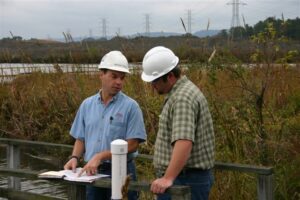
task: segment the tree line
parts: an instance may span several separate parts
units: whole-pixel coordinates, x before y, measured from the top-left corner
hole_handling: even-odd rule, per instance
[[[279,37],[284,37],[290,39],[296,40],[300,40],[300,18],[290,19],[284,20],[284,18],[280,19],[276,19],[275,17],[269,17],[263,21],[259,21],[259,22],[252,26],[247,25],[249,24],[244,24],[244,26],[234,27],[228,30],[223,30],[217,35],[220,37],[226,38],[230,37],[233,39],[248,39],[257,34],[264,31],[268,26],[268,24],[272,23],[275,29],[278,38]]]

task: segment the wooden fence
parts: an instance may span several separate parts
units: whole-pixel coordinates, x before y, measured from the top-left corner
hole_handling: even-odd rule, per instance
[[[20,178],[37,179],[37,175],[41,172],[37,171],[30,171],[19,168],[20,164],[20,146],[29,146],[30,148],[53,147],[56,149],[68,149],[71,153],[72,146],[68,145],[40,142],[35,142],[31,141],[0,138],[0,144],[5,144],[7,151],[7,168],[0,168],[0,175],[4,176],[8,176],[8,188],[0,188],[0,196],[17,200],[22,199],[47,199],[45,200],[60,199],[62,198],[52,197],[20,191]],[[216,162],[215,166],[215,170],[224,170],[235,171],[243,173],[253,173],[257,175],[257,190],[258,200],[273,200],[273,167],[261,167],[249,165]],[[78,183],[60,180],[58,180],[68,185],[68,199],[77,200],[85,199],[85,185],[88,183]],[[172,186],[166,192],[171,194],[173,200],[191,200],[190,188],[187,186]],[[129,190],[150,192],[150,183],[138,182],[131,181],[129,185]],[[91,184],[97,187],[111,188],[111,180],[107,178],[95,181],[95,182]],[[152,156],[148,155],[141,155],[138,157],[142,159],[152,160]]]

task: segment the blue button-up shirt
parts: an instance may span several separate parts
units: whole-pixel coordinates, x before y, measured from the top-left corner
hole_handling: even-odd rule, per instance
[[[85,151],[84,160],[89,161],[95,154],[103,151],[110,150],[110,144],[113,140],[118,139],[128,140],[129,139],[137,139],[141,142],[146,141],[146,135],[142,113],[140,108],[136,101],[120,92],[114,96],[107,106],[101,101],[101,97],[99,91],[97,94],[87,98],[81,104],[71,128],[70,134],[76,139],[84,141],[85,145]]]

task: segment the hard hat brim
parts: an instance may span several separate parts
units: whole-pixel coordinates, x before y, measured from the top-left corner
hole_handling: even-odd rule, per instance
[[[146,75],[143,71],[141,77],[143,81],[147,82],[151,82],[160,77]]]
[[[130,74],[130,71],[129,70],[122,67],[115,67],[117,66],[111,67],[104,67],[99,65],[98,69],[106,69],[115,71],[124,72]]]

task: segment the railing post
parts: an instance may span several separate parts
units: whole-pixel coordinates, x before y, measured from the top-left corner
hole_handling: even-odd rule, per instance
[[[67,194],[68,192],[68,200],[85,200],[86,198],[86,186],[84,185],[74,184],[70,184],[68,187]]]
[[[8,168],[14,169],[18,169],[20,165],[20,148],[16,145],[9,144],[7,147],[7,164]],[[16,190],[20,190],[21,188],[20,182],[20,178],[16,177],[8,177],[8,188],[14,189]]]
[[[111,188],[112,194],[111,199],[114,200],[121,200],[122,198],[122,187],[124,184],[126,179],[127,163],[127,159],[128,145],[127,141],[119,139],[118,139],[111,142],[112,165],[112,184]]]
[[[264,174],[259,174],[258,177],[257,192],[258,190],[258,200],[272,200],[274,199],[273,192],[273,174],[263,175]]]

